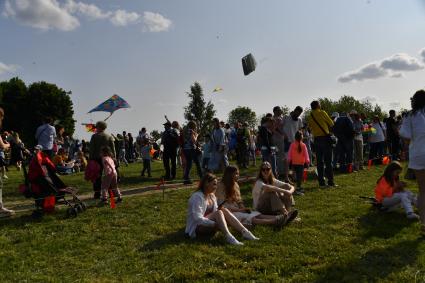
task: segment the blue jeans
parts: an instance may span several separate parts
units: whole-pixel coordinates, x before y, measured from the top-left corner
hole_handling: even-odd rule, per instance
[[[326,185],[324,176],[325,174],[329,185],[333,185],[334,183],[332,163],[332,151],[333,147],[330,143],[329,138],[324,136],[315,137],[314,141],[316,150],[317,165],[318,177],[319,185]]]
[[[277,178],[278,175],[276,163],[276,154],[275,150],[261,149],[262,159],[264,161],[266,161],[270,163],[272,167],[272,171],[275,177]]]
[[[197,168],[197,171],[199,178],[202,178],[202,170],[200,162],[199,156],[195,149],[185,149],[183,150],[186,160],[186,166],[184,174],[184,180],[190,180],[190,172],[192,165],[193,161],[194,162]]]

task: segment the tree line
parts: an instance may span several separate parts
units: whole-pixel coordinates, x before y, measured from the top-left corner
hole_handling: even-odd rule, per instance
[[[3,123],[3,129],[18,132],[26,144],[30,145],[34,145],[36,141],[34,136],[35,130],[38,126],[42,124],[45,117],[50,117],[54,119],[56,123],[64,127],[67,134],[72,136],[75,130],[75,125],[73,105],[70,95],[71,91],[68,92],[54,84],[42,81],[27,85],[20,79],[16,77],[6,81],[0,82],[0,106],[3,107],[6,113]],[[193,120],[198,124],[199,131],[202,136],[208,133],[212,130],[212,126],[211,122],[216,113],[213,102],[205,100],[202,86],[196,81],[187,93],[189,100],[188,104],[184,109],[184,116],[186,121]],[[368,101],[359,100],[351,96],[345,95],[336,100],[326,98],[319,98],[322,108],[330,114],[334,112],[348,112],[354,109],[359,113],[363,113],[368,117],[372,117],[376,115],[382,118],[387,115],[378,104],[373,105]],[[247,122],[250,128],[257,128],[260,118],[253,110],[246,106],[238,106],[229,113],[227,122],[232,125],[236,122]],[[285,114],[289,113],[290,109],[285,104],[282,108]],[[309,110],[307,106],[304,113],[308,116]],[[154,130],[156,135],[161,135],[158,131]],[[276,105],[270,105],[271,108]]]
[[[5,117],[3,123],[3,129],[18,132],[22,140],[29,146],[35,145],[36,142],[34,137],[36,128],[42,124],[45,117],[50,117],[54,120],[56,124],[63,126],[67,134],[72,135],[75,130],[75,125],[76,121],[73,117],[74,113],[72,101],[70,97],[71,92],[67,92],[63,89],[54,84],[42,81],[33,83],[27,86],[21,79],[16,77],[6,81],[0,82],[0,106],[5,110]]]

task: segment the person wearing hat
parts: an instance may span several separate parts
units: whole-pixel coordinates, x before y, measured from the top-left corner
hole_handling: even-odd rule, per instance
[[[89,160],[95,161],[99,164],[100,168],[100,172],[99,176],[93,184],[94,196],[95,199],[100,199],[103,167],[102,156],[102,148],[109,147],[113,158],[116,159],[116,154],[114,142],[114,138],[110,135],[105,132],[107,126],[106,122],[102,121],[98,121],[96,124],[96,133],[92,135],[90,142],[89,149]]]
[[[10,210],[4,207],[2,197],[2,192],[3,184],[1,179],[0,178],[1,183],[0,192],[0,217],[6,217],[10,216],[14,214],[14,210]],[[9,144],[4,142],[1,136],[0,137],[0,148],[3,150],[5,150],[9,148],[10,146]],[[4,111],[0,106],[0,129],[2,124],[2,123],[4,116]]]
[[[177,152],[179,145],[179,134],[172,126],[171,122],[167,120],[167,122],[163,124],[165,129],[162,135],[161,139],[161,143],[163,146],[163,161],[165,172],[164,178],[167,180],[175,179],[176,177]],[[169,167],[171,163],[171,168]]]

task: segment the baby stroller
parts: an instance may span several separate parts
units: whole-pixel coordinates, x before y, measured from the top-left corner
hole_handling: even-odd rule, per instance
[[[47,155],[37,149],[36,152],[30,162],[28,173],[25,166],[23,166],[25,185],[21,185],[21,192],[27,197],[34,197],[36,209],[33,214],[33,217],[42,216],[44,212],[54,211],[55,202],[62,202],[68,206],[67,213],[67,217],[74,217],[85,210],[86,206],[78,197],[76,188],[66,186],[56,173],[56,168]],[[72,200],[67,200],[67,195],[71,196]]]

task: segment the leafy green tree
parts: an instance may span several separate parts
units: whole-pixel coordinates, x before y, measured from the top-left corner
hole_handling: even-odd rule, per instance
[[[386,114],[378,104],[373,105],[368,101],[364,101],[358,100],[351,96],[344,95],[337,100],[333,100],[328,98],[321,98],[317,100],[321,103],[321,108],[329,114],[336,112],[340,113],[343,112],[350,112],[351,110],[355,110],[359,113],[363,113],[369,118],[375,115],[379,116],[382,120],[386,115]]]
[[[257,122],[256,113],[248,107],[246,107],[238,106],[229,113],[228,123],[232,125],[236,122],[247,122],[250,128],[254,128],[257,126]]]
[[[213,105],[210,100],[207,104],[205,101],[203,91],[201,85],[196,81],[191,87],[189,92],[187,94],[190,100],[188,105],[184,109],[185,111],[184,116],[187,121],[192,120],[196,122],[199,129],[199,133],[203,136],[211,130],[212,122],[216,112]]]
[[[32,132],[32,136],[34,134],[35,130],[42,122],[44,117],[49,116],[59,123],[65,128],[65,132],[72,136],[75,130],[75,121],[73,118],[74,111],[73,110],[73,104],[68,92],[52,84],[45,82],[32,83],[28,88],[28,102],[32,109],[29,112],[32,118],[28,122],[28,132]]]
[[[0,104],[4,109],[6,113],[3,128],[9,130],[17,131],[27,145],[35,145],[35,139],[34,135],[37,127],[43,123],[44,117],[51,117],[63,126],[68,134],[73,135],[75,128],[75,121],[73,118],[73,104],[68,92],[53,84],[45,82],[36,82],[27,87],[23,81],[18,78],[12,78],[11,80],[0,83]]]
[[[161,138],[161,133],[157,130],[153,130],[150,132],[150,136],[156,141]]]
[[[30,104],[26,102],[27,96],[27,88],[25,84],[21,79],[17,78],[13,78],[8,81],[0,82],[0,100],[1,105],[4,109],[5,113],[5,117],[3,123],[3,128],[9,130],[18,130],[23,129],[26,123],[26,119],[23,119],[27,112]]]

